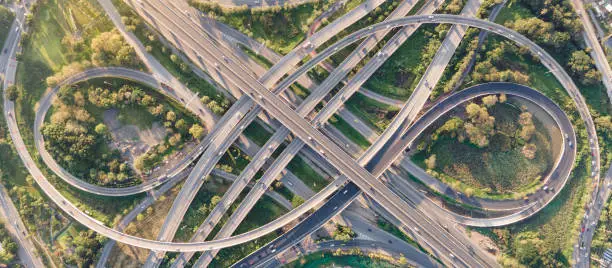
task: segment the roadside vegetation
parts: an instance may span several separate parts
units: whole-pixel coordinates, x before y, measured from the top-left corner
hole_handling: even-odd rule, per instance
[[[406,267],[408,261],[404,256],[400,256],[396,259],[388,255],[373,253],[365,253],[357,248],[351,248],[353,249],[344,250],[340,249],[333,251],[325,251],[313,253],[299,258],[299,259],[287,264],[286,267],[295,268],[335,267],[343,267],[366,268],[374,267],[378,268],[387,267]]]
[[[333,115],[329,120],[329,123],[339,130],[341,132],[348,138],[356,144],[361,148],[365,150],[372,144],[360,133],[356,130],[347,122],[341,117],[337,115]]]
[[[0,6],[0,44],[4,44],[5,41],[9,33],[10,29],[10,27],[15,17],[15,14],[10,10],[4,6]]]
[[[9,234],[9,233],[5,226],[5,223],[0,223],[0,243],[1,247],[0,252],[0,265],[4,265],[8,266],[12,264],[12,262],[18,260],[18,258],[16,255],[19,246],[13,239]]]
[[[472,102],[454,110],[436,129],[427,132],[431,134],[420,141],[417,147],[418,153],[412,158],[429,172],[450,186],[470,196],[493,198],[517,198],[535,189],[552,166],[553,160],[550,136],[546,128],[532,113],[521,107],[506,102],[506,96],[501,94],[499,102],[497,94],[482,97],[479,104]],[[513,169],[517,172],[507,172]]]
[[[299,5],[286,5],[281,7],[259,8],[248,8],[245,6],[230,8],[226,8],[211,2],[196,0],[190,0],[189,4],[211,17],[236,29],[262,43],[273,50],[283,55],[288,53],[301,42],[305,37],[306,33],[316,17],[329,7],[330,2],[326,0],[319,0]]]

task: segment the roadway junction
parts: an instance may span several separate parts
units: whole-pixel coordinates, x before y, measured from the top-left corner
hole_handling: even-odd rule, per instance
[[[583,98],[567,73],[547,52],[523,36],[502,26],[483,20],[451,15],[419,15],[389,20],[352,33],[324,50],[298,68],[278,85],[272,88],[273,75],[259,79],[249,73],[239,72],[245,68],[229,54],[223,54],[224,48],[220,47],[217,51],[202,51],[201,59],[214,60],[219,72],[228,74],[232,78],[228,82],[244,93],[199,146],[192,151],[194,156],[203,153],[191,177],[198,178],[203,173],[211,173],[204,166],[214,166],[215,154],[219,148],[227,148],[242,130],[238,124],[252,121],[261,111],[265,111],[281,123],[284,130],[277,132],[280,137],[292,133],[301,144],[298,149],[305,145],[317,152],[343,175],[296,209],[263,226],[242,234],[204,242],[177,243],[166,241],[157,241],[131,236],[103,225],[80,210],[61,195],[45,177],[26,150],[14,117],[13,104],[5,98],[5,113],[13,140],[22,160],[41,188],[58,206],[82,224],[95,231],[114,240],[134,246],[160,251],[192,252],[219,249],[247,242],[267,234],[295,220],[306,212],[323,204],[316,212],[331,217],[350,204],[362,191],[402,223],[401,227],[404,231],[417,223],[403,209],[411,205],[378,179],[396,159],[388,160],[388,155],[397,156],[410,143],[408,137],[414,137],[418,132],[410,132],[412,125],[399,123],[397,131],[391,135],[365,159],[356,161],[317,129],[317,124],[304,120],[304,115],[295,110],[276,95],[300,78],[306,72],[342,48],[375,34],[395,28],[432,23],[446,23],[479,28],[505,37],[530,50],[564,86],[574,101],[585,124],[589,137],[594,137],[595,143],[593,147],[596,162],[599,167],[599,155],[594,126]],[[134,194],[152,189],[169,180],[169,173],[152,182],[129,189],[96,187],[84,183],[57,167],[58,175],[75,187],[98,194],[116,196]],[[159,89],[160,85],[153,76],[122,69],[93,69],[71,77],[61,84],[66,85],[94,77],[119,77],[141,81]],[[465,224],[477,226],[501,226],[519,221],[536,213],[554,198],[555,194],[533,201],[534,205],[520,211],[521,215],[500,219],[463,219]],[[558,172],[554,172],[550,182],[559,183],[558,190],[565,184],[574,161],[575,149],[565,143],[562,158],[555,163]],[[545,107],[550,107],[549,111],[563,131],[570,134],[568,141],[575,143],[575,136],[570,124],[568,129],[563,115],[555,116],[555,106],[550,106],[550,100],[533,95],[534,90],[522,89],[530,94],[506,91],[508,94],[515,93]],[[480,254],[457,249],[457,256],[442,255],[443,261],[463,266],[490,266],[494,263],[482,257],[471,257]],[[312,51],[317,43],[314,36],[287,56]],[[503,92],[518,85],[481,85],[488,94]],[[451,240],[451,244],[463,242],[449,237],[439,227],[427,240]],[[176,167],[177,174],[196,157],[189,156]],[[52,100],[52,94],[45,101],[39,114],[42,119]],[[221,135],[227,127],[234,135]],[[349,96],[338,96],[339,102],[346,100]],[[53,166],[53,159],[44,160],[49,166]],[[270,70],[278,70],[284,64],[278,64]],[[440,109],[438,117],[449,110]],[[370,168],[363,167],[374,160]],[[44,152],[44,146],[37,146],[39,150]],[[437,241],[442,246],[446,241]],[[447,247],[446,251],[455,252]]]

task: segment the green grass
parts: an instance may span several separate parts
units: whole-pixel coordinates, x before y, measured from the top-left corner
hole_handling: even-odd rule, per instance
[[[287,166],[288,169],[314,191],[317,192],[324,188],[329,182],[327,179],[322,176],[305,162],[300,156],[296,156],[291,160]]]
[[[243,133],[260,147],[264,145],[270,138],[273,135],[267,131],[262,127],[260,123],[256,122],[252,122],[254,123],[249,124]]]
[[[267,69],[271,68],[274,64],[268,60],[268,59],[261,55],[242,45],[239,45],[240,48],[251,58],[256,62]]]
[[[407,100],[410,96],[420,77],[416,69],[423,64],[421,61],[421,52],[427,46],[429,38],[425,34],[427,26],[422,26],[385,62],[365,84],[367,88],[381,95],[400,100]]]
[[[401,267],[400,265],[397,265],[387,261],[360,255],[351,255],[335,256],[331,253],[325,252],[320,252],[304,256],[297,260],[284,266],[289,268],[304,268],[327,267],[342,267],[365,268]]]
[[[519,4],[515,1],[509,1],[506,5],[499,13],[495,19],[495,23],[502,24],[502,26],[505,22],[510,21],[532,17],[531,11],[525,7]]]
[[[119,109],[119,118],[122,124],[127,125],[133,125],[137,126],[142,130],[146,129],[150,129],[154,122],[158,121],[158,119],[148,111],[142,107],[136,106],[127,106]]]
[[[490,114],[496,118],[495,124],[496,134],[491,137],[489,147],[479,148],[465,141],[461,143],[445,134],[440,136],[437,141],[432,141],[429,148],[416,154],[413,159],[423,167],[425,167],[423,160],[434,154],[436,155],[436,166],[435,171],[440,174],[440,178],[446,183],[461,190],[472,189],[475,196],[498,199],[503,198],[516,198],[524,195],[528,192],[532,192],[539,184],[540,179],[547,174],[553,163],[550,138],[544,126],[534,116],[534,123],[536,127],[536,133],[532,139],[538,148],[535,159],[528,159],[521,154],[522,143],[514,137],[519,129],[518,118],[521,111],[516,107],[505,104],[498,104],[488,109]],[[509,173],[508,170],[515,170]]]
[[[345,102],[346,108],[373,128],[379,133],[382,133],[390,123],[399,110],[399,108],[378,102],[358,92]]]
[[[343,119],[337,115],[333,115],[329,120],[330,123],[347,137],[361,148],[366,149],[372,144],[368,140],[351,126]]]

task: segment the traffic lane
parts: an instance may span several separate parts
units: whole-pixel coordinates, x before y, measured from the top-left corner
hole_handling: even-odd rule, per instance
[[[327,222],[342,210],[340,207],[346,207],[353,200],[358,197],[361,192],[355,184],[349,182],[337,192],[324,204],[317,210],[289,231],[238,262],[232,265],[232,267],[255,267],[263,265],[274,257],[276,252],[281,252],[296,244],[308,235],[320,228],[320,222]]]

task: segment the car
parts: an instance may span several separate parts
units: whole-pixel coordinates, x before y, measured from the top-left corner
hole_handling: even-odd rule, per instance
[[[3,51],[4,55],[5,54],[9,51],[8,50],[6,47]]]
[[[546,184],[542,189],[544,191],[548,191],[548,187],[549,188]]]

